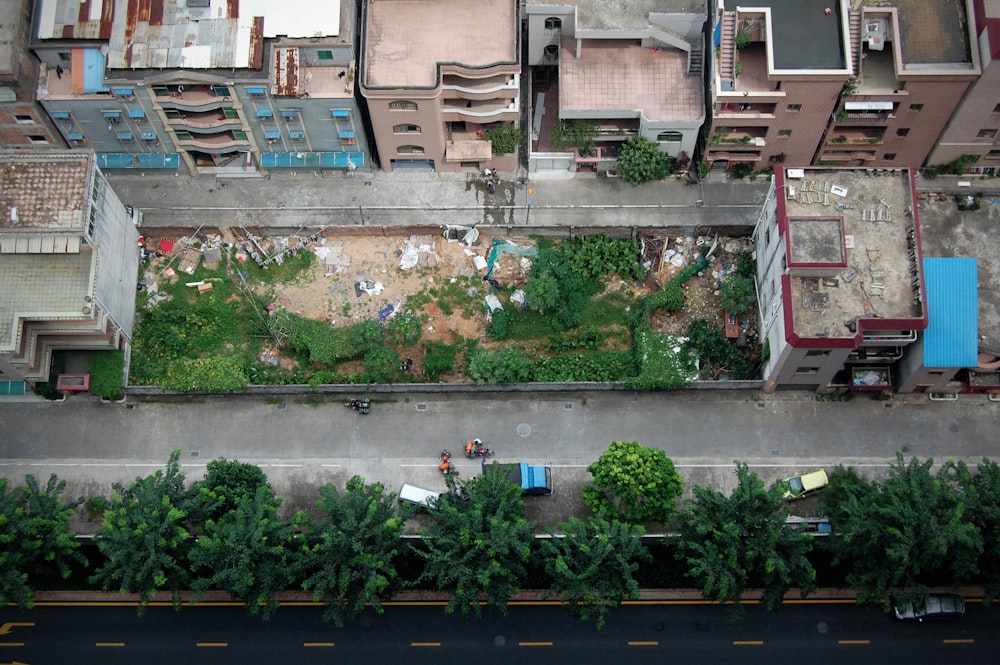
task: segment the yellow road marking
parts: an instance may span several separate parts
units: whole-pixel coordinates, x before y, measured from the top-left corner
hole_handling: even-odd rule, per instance
[[[0,647],[23,647],[25,643],[21,642],[8,642],[4,643],[0,643]]]
[[[411,642],[411,647],[440,647],[442,643],[438,642]]]
[[[870,640],[838,640],[838,644],[845,645],[866,645],[870,644]]]
[[[199,642],[195,644],[198,647],[228,647],[228,642]]]
[[[302,645],[305,647],[334,647],[336,643],[330,642],[307,642]]]
[[[976,640],[969,638],[965,639],[943,639],[944,644],[973,644]]]
[[[629,641],[628,644],[630,646],[658,646],[658,641]]]
[[[124,647],[126,643],[122,642],[98,642],[94,645],[97,647]]]
[[[521,641],[523,642],[519,642],[519,646],[526,647],[553,646],[553,642],[527,642]]]
[[[36,623],[30,622],[8,622],[1,625],[0,628],[0,635],[5,635],[10,633],[12,628],[17,627],[34,627]]]
[[[735,640],[732,645],[739,646],[759,646],[764,644],[764,641],[760,640],[744,640],[746,641]]]

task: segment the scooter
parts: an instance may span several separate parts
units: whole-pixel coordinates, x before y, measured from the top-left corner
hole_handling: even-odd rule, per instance
[[[369,399],[365,397],[358,399],[352,399],[344,405],[363,415],[368,414],[370,410],[371,403]]]
[[[442,450],[440,454],[442,461],[438,468],[445,476],[451,475],[458,476],[459,472],[450,461],[451,457],[451,453],[446,450]]]
[[[495,455],[495,451],[484,446],[481,440],[477,438],[467,443],[465,449],[466,456],[470,458],[480,457],[491,458]]]

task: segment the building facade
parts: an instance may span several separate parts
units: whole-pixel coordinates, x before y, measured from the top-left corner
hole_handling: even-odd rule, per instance
[[[695,0],[648,0],[614,5],[596,0],[541,0],[524,5],[527,30],[527,56],[532,78],[532,145],[537,152],[573,148],[579,170],[594,165],[613,166],[621,142],[640,135],[658,144],[662,151],[673,157],[694,157],[701,128],[705,120],[704,82],[706,2]],[[559,121],[577,122],[595,129],[587,135],[593,146],[566,145],[552,139],[552,126]]]
[[[413,169],[441,172],[479,171],[488,168],[511,172],[518,166],[518,149],[514,144],[511,151],[495,151],[491,132],[515,128],[520,120],[520,24],[517,4],[512,0],[482,3],[459,0],[364,0],[362,7],[361,59],[359,73],[360,91],[366,101],[381,168],[386,171]]]
[[[0,0],[0,14],[4,19],[0,26],[0,91],[0,149],[41,150],[66,147],[60,133],[44,111],[34,102],[39,73],[36,60],[28,48],[31,20],[30,14],[32,3],[27,0]]]
[[[353,2],[333,0],[165,0],[130,12],[130,3],[95,3],[78,0],[38,0],[32,49],[40,62],[37,98],[69,146],[95,150],[101,168],[133,170],[156,169],[178,170],[183,173],[265,174],[272,169],[305,170],[350,170],[368,166],[367,140],[360,110],[354,99],[355,55],[354,51],[355,15]]]
[[[754,231],[761,338],[766,348],[763,373],[765,391],[793,387],[803,389],[892,390],[895,383],[893,366],[927,325],[915,188],[912,172],[907,169],[789,168],[776,168],[772,186]]]
[[[715,33],[715,66],[710,87],[712,91],[712,119],[708,134],[707,160],[720,169],[741,163],[760,170],[780,163],[851,166],[916,167],[924,164],[966,90],[981,74],[971,0],[884,0],[873,7],[846,0],[758,0],[749,5],[729,8],[721,0]]]
[[[0,219],[0,381],[33,383],[48,380],[52,353],[59,350],[127,350],[133,331],[139,260],[138,233],[128,211],[115,194],[90,151],[50,151],[33,155],[10,151],[0,153],[0,197],[3,215]]]

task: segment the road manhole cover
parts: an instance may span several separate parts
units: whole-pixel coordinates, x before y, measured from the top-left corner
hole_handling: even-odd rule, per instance
[[[571,403],[565,403],[563,408],[568,411],[569,410],[573,410],[575,406]]]
[[[525,438],[531,435],[532,430],[529,424],[522,423],[517,426],[517,432],[520,437]]]
[[[283,411],[287,409],[287,404],[285,403],[280,403],[276,405],[276,409],[280,411]]]
[[[425,403],[419,403],[415,405],[416,410],[419,411],[426,411],[427,409],[427,404]]]
[[[494,646],[499,647],[504,647],[506,644],[506,639],[503,635],[498,635],[494,637],[493,643],[494,641]]]
[[[189,451],[192,458],[196,458],[200,457],[200,451],[196,450]]]

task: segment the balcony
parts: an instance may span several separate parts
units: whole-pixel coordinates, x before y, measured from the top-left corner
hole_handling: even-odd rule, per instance
[[[444,98],[456,97],[455,93],[480,95],[485,94],[495,94],[504,91],[509,91],[515,93],[519,91],[519,75],[501,74],[479,79],[466,77],[453,74],[445,74],[442,79],[442,89]]]
[[[174,109],[182,111],[191,110],[204,110],[208,108],[217,108],[224,102],[231,102],[230,90],[225,86],[194,85],[188,86],[177,85],[165,86],[152,86],[152,93],[156,102],[160,104],[164,109]]]
[[[229,131],[215,134],[193,135],[184,131],[176,131],[176,135],[178,147],[201,150],[214,153],[229,152],[249,147],[249,141],[246,133],[242,131]]]
[[[506,120],[517,121],[519,112],[517,100],[502,100],[494,99],[474,101],[470,100],[456,99],[452,100],[445,100],[442,110],[443,120],[448,121],[481,120],[485,119],[489,121]],[[509,118],[503,117],[510,114]]]
[[[716,104],[714,111],[714,117],[721,119],[731,119],[743,122],[753,119],[764,119],[769,120],[775,118],[776,104],[770,103],[751,103],[732,101],[721,101]]]
[[[730,128],[719,126],[710,140],[710,149],[714,151],[718,147],[724,150],[758,149],[766,145],[765,139],[767,131],[767,127],[752,127]]]
[[[860,145],[878,145],[884,143],[884,130],[874,130],[874,131],[852,128],[834,127],[826,137],[826,144],[831,145],[842,145],[846,147],[852,147]]]
[[[193,131],[205,131],[229,127],[234,128],[239,128],[243,125],[236,110],[229,108],[219,108],[219,109],[195,111],[181,111],[174,109],[165,109],[168,125],[179,128],[187,128]]]

